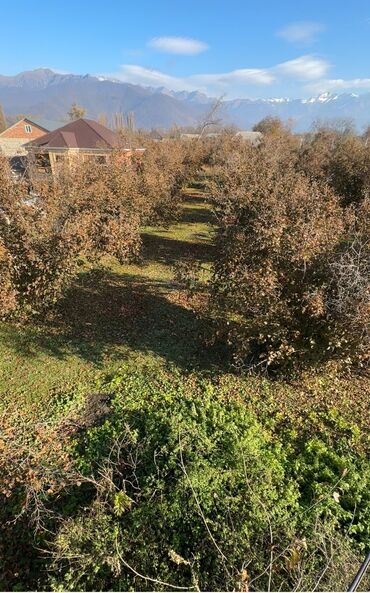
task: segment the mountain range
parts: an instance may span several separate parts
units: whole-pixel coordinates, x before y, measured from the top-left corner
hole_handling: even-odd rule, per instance
[[[45,68],[40,68],[35,70],[22,72],[14,76],[0,76],[0,101],[7,116],[22,114],[30,116],[63,121],[72,103],[76,102],[85,108],[89,117],[94,118],[103,113],[109,116],[118,112],[127,113],[134,112],[137,127],[150,128],[167,128],[175,124],[182,126],[195,126],[202,120],[215,100],[198,91],[172,91],[163,87],[159,88],[146,87],[123,82],[115,79],[88,75],[61,74]],[[324,93],[318,96],[306,99],[274,98],[268,99],[239,99],[227,100],[223,102],[220,115],[225,124],[233,124],[242,129],[249,129],[264,117],[270,115],[279,117],[283,120],[289,120],[293,123],[295,131],[304,131],[309,129],[315,120],[352,119],[359,131],[370,124],[370,93],[358,95],[346,93],[340,94]]]

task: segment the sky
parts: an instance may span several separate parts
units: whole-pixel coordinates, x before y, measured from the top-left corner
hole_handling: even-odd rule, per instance
[[[328,91],[335,93],[348,92],[361,93],[370,92],[370,0],[190,0],[184,1],[150,0],[17,0],[17,3],[1,2],[0,74],[13,75],[25,70],[47,67],[59,72],[108,76],[127,82],[149,86],[163,86],[172,90],[198,90],[212,96],[223,96],[227,98],[309,97]]]

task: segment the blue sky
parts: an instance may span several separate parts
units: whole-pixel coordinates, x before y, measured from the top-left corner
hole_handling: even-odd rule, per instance
[[[18,0],[14,3],[1,3],[1,20],[8,25],[1,27],[0,44],[0,73],[8,75],[40,67],[48,67],[60,71],[112,76],[124,81],[152,86],[164,86],[176,90],[199,90],[212,95],[224,94],[229,98],[236,97],[311,96],[327,90],[334,92],[370,92],[370,0],[285,0],[200,0],[174,1],[62,0]]]

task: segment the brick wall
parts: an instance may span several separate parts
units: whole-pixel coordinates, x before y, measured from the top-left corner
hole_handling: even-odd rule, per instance
[[[0,136],[0,153],[7,157],[22,156],[26,156],[27,153],[23,146],[24,142],[24,139],[14,138],[4,138]]]
[[[43,135],[47,132],[35,124],[26,120],[21,120],[3,132],[0,136],[1,138],[18,139],[23,139],[23,143],[30,141],[39,137]],[[25,126],[31,126],[31,132],[29,133],[25,131]]]

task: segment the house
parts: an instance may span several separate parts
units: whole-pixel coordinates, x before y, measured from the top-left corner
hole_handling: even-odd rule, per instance
[[[44,135],[59,126],[61,123],[28,118],[22,118],[0,134],[0,153],[11,159],[17,157],[21,157],[27,155],[24,145],[30,141],[38,138]]]
[[[84,118],[80,118],[65,125],[26,144],[26,148],[30,163],[33,163],[39,172],[50,170],[54,174],[59,163],[71,162],[74,158],[78,157],[84,160],[94,160],[98,162],[104,162],[113,149],[118,148],[120,144],[120,139],[119,135],[101,124],[93,120]],[[122,149],[129,154],[133,153],[131,149]]]
[[[200,134],[196,133],[181,133],[180,135],[180,139],[183,140],[189,140],[187,141],[197,140],[200,138]]]
[[[261,142],[263,138],[263,134],[261,132],[255,131],[240,131],[235,134],[236,138],[240,138],[246,142],[247,142],[255,146],[258,146]]]
[[[154,129],[153,129],[148,133],[148,137],[152,140],[157,141],[162,141],[164,137],[158,130]]]

